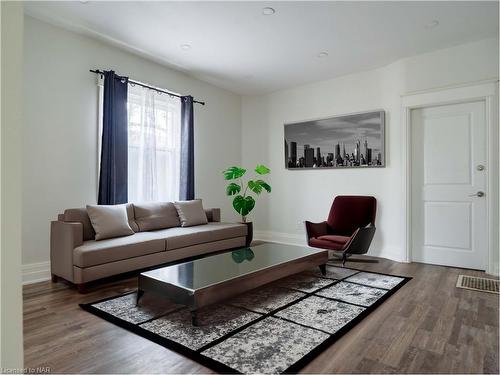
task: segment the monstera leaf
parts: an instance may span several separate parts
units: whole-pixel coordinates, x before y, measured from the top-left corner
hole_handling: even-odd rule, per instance
[[[254,259],[255,255],[253,251],[249,248],[248,248],[246,249],[245,250],[245,259],[248,261],[252,261]]]
[[[226,190],[226,194],[229,196],[235,195],[241,191],[241,186],[238,184],[234,183],[230,183],[227,187]]]
[[[269,193],[271,193],[271,186],[264,181],[262,180],[258,180],[254,182],[257,184],[267,191]]]
[[[257,194],[260,194],[262,191],[262,187],[261,185],[257,183],[257,181],[250,180],[249,182],[248,180],[248,188],[252,191]]]
[[[246,253],[245,255],[244,249],[240,249],[238,250],[232,251],[231,255],[234,262],[238,264],[244,262]]]
[[[233,208],[240,214],[244,217],[248,215],[254,207],[255,205],[255,200],[250,196],[242,197],[244,196],[238,195],[234,198],[233,203]]]
[[[232,251],[231,255],[234,262],[238,264],[243,262],[245,260],[249,261],[249,262],[253,260],[255,256],[254,252],[249,248],[244,248],[246,249],[241,249],[233,251]]]
[[[267,174],[270,173],[270,169],[267,167],[263,165],[257,165],[256,169],[255,167],[255,172],[261,175]]]
[[[262,191],[263,189],[267,191],[269,193],[271,192],[271,188],[269,184],[262,180],[257,180],[255,181],[251,180],[249,181],[248,182],[248,188],[255,193],[259,195]]]
[[[226,180],[230,180],[240,178],[245,174],[246,171],[247,170],[239,167],[233,166],[224,171],[223,170],[224,177]]]

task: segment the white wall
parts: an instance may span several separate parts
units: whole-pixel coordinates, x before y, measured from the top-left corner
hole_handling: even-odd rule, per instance
[[[237,95],[87,37],[58,28],[27,16],[25,20],[24,47],[25,100],[26,122],[23,138],[24,157],[23,184],[23,261],[27,278],[34,279],[47,276],[47,263],[49,259],[49,233],[50,221],[55,219],[58,213],[69,207],[80,207],[96,201],[96,179],[97,101],[96,78],[88,69],[111,69],[137,80],[184,94],[191,94],[197,99],[206,101],[206,106],[195,105],[195,162],[196,196],[204,199],[205,207],[222,207],[223,217],[229,220],[237,220],[225,195],[225,185],[221,171],[231,165],[240,164],[241,118],[241,97]]]
[[[22,178],[21,174],[22,164],[21,142],[23,113],[22,89],[21,84],[23,80],[22,64],[23,54],[22,46],[23,42],[23,7],[21,2],[2,2],[0,7],[1,19],[1,194],[1,220],[0,289],[0,303],[1,307],[0,324],[1,337],[0,344],[0,368],[6,373],[8,368],[20,370],[23,366],[22,307],[21,272],[21,211],[22,201],[21,190]]]
[[[272,171],[269,179],[273,189],[272,195],[258,202],[254,218],[258,237],[279,239],[290,242],[305,242],[302,220],[322,221],[326,218],[333,197],[340,194],[359,194],[374,195],[378,200],[377,225],[378,229],[370,253],[401,261],[405,257],[402,245],[402,166],[400,96],[408,92],[476,81],[498,77],[498,39],[494,38],[462,45],[405,59],[378,69],[302,86],[257,97],[244,97],[242,108],[242,160],[244,165],[254,165],[257,161],[269,164]],[[313,170],[285,170],[283,154],[284,132],[283,123],[370,110],[384,109],[386,113],[386,168],[377,169]]]

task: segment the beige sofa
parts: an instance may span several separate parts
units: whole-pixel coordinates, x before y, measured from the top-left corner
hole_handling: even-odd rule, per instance
[[[136,234],[126,236],[95,241],[95,233],[85,208],[65,209],[64,214],[58,215],[58,221],[51,221],[51,267],[52,279],[55,283],[59,277],[76,284],[79,290],[83,291],[87,282],[118,274],[150,267],[212,252],[244,246],[247,232],[246,224],[220,223],[220,209],[216,208],[205,210],[209,224],[186,227],[179,226],[149,231],[141,231],[138,224],[152,223],[157,227],[162,218],[153,211],[150,217],[142,217],[136,221],[134,204],[127,204],[127,213],[130,226]],[[140,225],[144,228],[150,225]]]

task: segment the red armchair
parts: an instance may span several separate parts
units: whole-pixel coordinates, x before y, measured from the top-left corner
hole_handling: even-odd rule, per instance
[[[313,247],[342,252],[342,264],[344,265],[348,256],[352,254],[363,254],[367,253],[376,229],[375,225],[376,209],[377,202],[375,198],[371,196],[336,196],[333,202],[327,221],[319,223],[305,222],[308,245]]]

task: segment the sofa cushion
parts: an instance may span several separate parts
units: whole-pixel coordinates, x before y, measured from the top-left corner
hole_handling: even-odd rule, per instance
[[[181,224],[182,227],[186,227],[199,225],[208,223],[207,217],[203,208],[202,201],[198,199],[197,200],[185,201],[179,201],[174,203],[176,209],[178,213]]]
[[[322,240],[333,242],[341,245],[345,245],[351,238],[352,237],[337,235],[325,235],[317,237],[317,239]]]
[[[99,240],[130,235],[135,234],[128,222],[126,206],[122,204],[118,205],[87,205],[87,209],[93,228],[96,233],[95,240]]]
[[[215,222],[202,225],[187,227],[181,227],[165,229],[148,233],[154,234],[158,238],[166,239],[166,250],[172,250],[203,243],[238,237],[246,236],[247,232],[247,227],[243,224],[223,223]]]
[[[147,202],[149,203],[134,204],[135,221],[138,227],[140,232],[181,226],[180,225],[180,221],[174,204],[170,202]]]
[[[140,232],[130,236],[107,239],[99,241],[90,240],[85,242],[80,246],[76,247],[73,251],[73,265],[80,267],[88,267],[130,258],[137,257],[158,252],[165,251],[165,241],[159,238],[150,232]]]
[[[64,222],[78,222],[82,223],[83,227],[83,241],[91,240],[95,240],[95,232],[93,228],[86,208],[73,208],[64,210]],[[134,220],[134,209],[131,203],[126,205],[129,226],[136,232],[140,231],[138,227]]]

